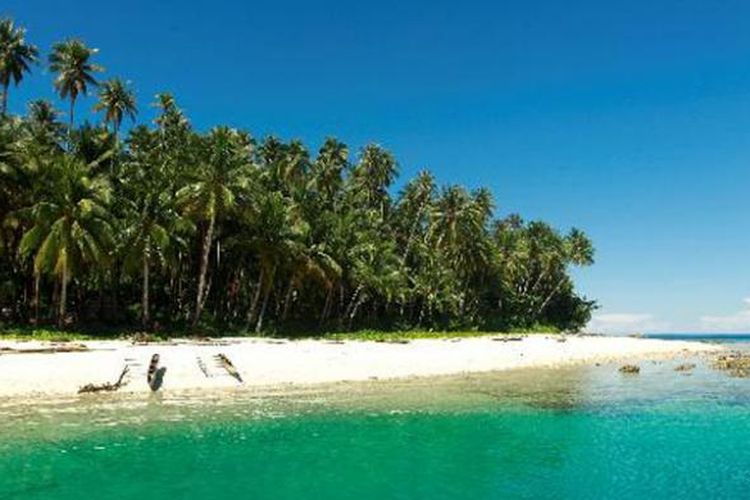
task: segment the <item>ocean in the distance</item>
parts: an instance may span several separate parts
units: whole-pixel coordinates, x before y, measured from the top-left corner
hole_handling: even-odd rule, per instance
[[[648,333],[643,336],[649,338],[668,340],[682,340],[705,341],[723,343],[750,343],[750,333]]]
[[[697,367],[688,373],[673,370],[682,360],[642,362],[639,376],[620,375],[616,365],[499,373],[387,383],[338,384],[323,388],[287,390],[279,392],[167,393],[148,398],[119,395],[23,404],[0,400],[0,499],[141,499],[164,498],[187,499],[227,498],[232,499],[501,499],[510,498],[629,499],[662,499],[747,498],[750,491],[750,379],[733,378],[712,369],[706,359],[696,359]]]

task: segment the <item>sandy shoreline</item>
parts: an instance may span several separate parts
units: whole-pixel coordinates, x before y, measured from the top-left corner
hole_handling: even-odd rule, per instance
[[[162,390],[193,389],[321,383],[445,375],[535,367],[551,367],[619,360],[690,355],[722,349],[706,343],[615,337],[569,336],[562,343],[557,336],[530,335],[521,340],[503,342],[487,337],[436,340],[416,340],[403,344],[349,341],[337,342],[318,340],[284,341],[268,339],[216,339],[210,342],[180,341],[135,345],[125,341],[98,341],[82,342],[89,350],[84,352],[22,353],[17,351],[49,347],[57,344],[30,342],[0,341],[0,397],[59,395],[74,395],[84,384],[116,381],[125,364],[131,365],[127,383],[119,392],[151,392],[145,379],[151,354],[158,353],[166,370]],[[244,379],[243,385],[229,375],[213,357],[220,353],[227,355]],[[198,357],[202,360],[208,376],[199,367]]]

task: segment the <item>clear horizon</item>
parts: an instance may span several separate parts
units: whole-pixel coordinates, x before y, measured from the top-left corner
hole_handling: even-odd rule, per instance
[[[678,1],[654,2],[506,2],[502,4],[431,2],[380,2],[376,8],[344,2],[278,2],[272,5],[251,5],[235,0],[218,4],[194,0],[105,4],[82,0],[72,6],[43,0],[6,0],[0,11],[28,29],[28,38],[47,54],[52,43],[73,35],[100,49],[96,59],[111,75],[132,81],[139,97],[140,123],[151,120],[153,95],[171,90],[193,121],[201,129],[224,123],[247,129],[257,136],[272,134],[285,138],[301,138],[314,147],[332,134],[357,149],[371,140],[382,144],[398,157],[403,179],[428,166],[441,182],[490,187],[502,214],[517,212],[529,219],[544,218],[560,228],[579,227],[591,235],[597,250],[595,266],[576,273],[578,288],[602,305],[588,329],[607,332],[750,332],[750,271],[746,263],[750,242],[748,227],[750,170],[746,137],[750,129],[750,4],[739,2]],[[20,88],[11,88],[9,110],[20,113],[28,99],[45,96],[65,109],[54,94],[51,75],[40,65]],[[91,96],[79,105],[80,119],[95,120]]]

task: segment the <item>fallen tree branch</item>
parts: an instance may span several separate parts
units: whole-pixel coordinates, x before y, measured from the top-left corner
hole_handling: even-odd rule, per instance
[[[127,383],[123,381],[125,377],[129,371],[129,366],[126,364],[121,373],[118,379],[115,383],[111,383],[107,382],[102,384],[88,384],[78,389],[78,394],[86,393],[107,392],[111,392],[116,391]]]

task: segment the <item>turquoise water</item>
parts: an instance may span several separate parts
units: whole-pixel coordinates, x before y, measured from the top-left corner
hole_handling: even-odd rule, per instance
[[[46,499],[101,498],[365,498],[577,498],[746,498],[750,487],[750,380],[727,377],[698,360],[699,367],[689,376],[673,371],[675,362],[643,363],[640,376],[623,376],[612,366],[505,373],[393,383],[342,384],[319,389],[268,393],[228,392],[208,397],[199,393],[166,394],[158,398],[94,397],[20,406],[10,402],[0,405],[0,498]]]

